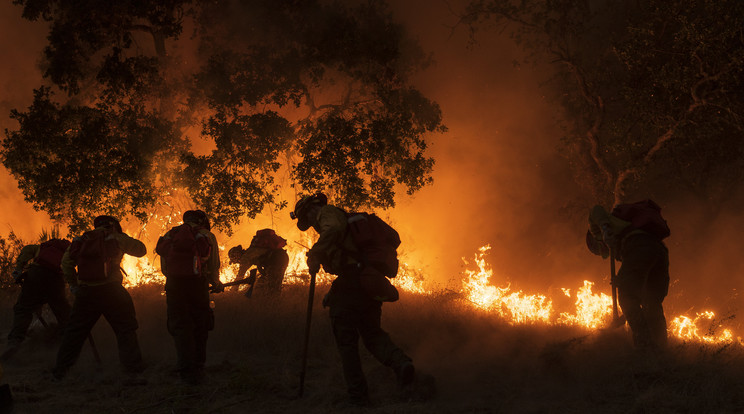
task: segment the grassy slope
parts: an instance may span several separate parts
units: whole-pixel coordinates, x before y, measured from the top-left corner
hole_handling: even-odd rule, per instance
[[[628,334],[622,328],[611,332],[585,332],[562,327],[510,326],[492,316],[484,315],[453,298],[404,294],[400,302],[383,306],[383,326],[397,343],[413,357],[419,372],[436,377],[438,395],[429,399],[427,381],[423,381],[406,397],[397,390],[393,373],[375,361],[365,350],[361,350],[374,407],[366,409],[353,409],[344,404],[345,389],[326,311],[315,307],[304,398],[297,399],[306,302],[306,287],[287,287],[280,302],[270,302],[257,293],[249,300],[236,291],[215,295],[217,327],[209,336],[207,365],[208,381],[200,387],[183,386],[171,372],[175,356],[171,338],[165,330],[165,301],[158,288],[148,287],[132,291],[140,324],[139,337],[148,368],[142,376],[147,384],[131,383],[119,374],[115,339],[108,325],[100,320],[93,332],[104,363],[97,367],[87,343],[77,365],[62,383],[52,383],[48,371],[55,359],[55,345],[42,339],[38,322],[33,325],[36,335],[29,339],[14,360],[6,364],[3,382],[10,383],[16,400],[16,413],[263,413],[350,412],[409,413],[449,412],[564,413],[699,413],[744,412],[744,350],[737,346],[712,348],[694,344],[673,343],[669,354],[660,359],[642,358],[631,350]],[[9,328],[14,297],[3,299],[2,333]],[[318,287],[316,306],[327,288]]]

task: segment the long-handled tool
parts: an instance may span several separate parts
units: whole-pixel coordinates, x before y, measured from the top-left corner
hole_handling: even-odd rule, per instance
[[[89,333],[88,336],[88,340],[92,350],[96,363],[100,365],[102,362],[94,340],[91,333]]]
[[[625,325],[626,321],[625,315],[619,315],[618,308],[617,291],[616,282],[616,278],[615,259],[614,248],[610,248],[611,280],[612,293],[613,309],[613,319],[610,324],[609,328],[617,328]]]
[[[223,287],[237,286],[240,285],[250,283],[252,282],[250,276],[249,278],[245,278],[237,280],[231,282],[223,283],[222,286]],[[251,289],[254,283],[256,282],[253,282],[251,286]]]
[[[91,333],[88,333],[88,340],[90,344],[96,363],[100,365],[102,362],[100,355],[98,351]],[[42,315],[41,310],[36,310],[35,315],[41,324],[47,330],[49,327],[48,323],[45,320]]]
[[[313,303],[316,277],[315,272],[310,272],[310,282],[308,302],[307,312],[306,327],[304,342],[302,361],[302,366],[300,376],[299,397],[303,397],[304,387],[304,382],[306,370],[307,358],[311,324]]]

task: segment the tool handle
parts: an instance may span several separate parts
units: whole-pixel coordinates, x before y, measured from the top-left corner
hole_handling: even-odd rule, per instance
[[[615,285],[616,274],[615,261],[615,252],[614,248],[610,248],[610,256],[611,278],[612,297],[613,305],[613,316],[616,321],[619,317],[618,307],[617,300],[617,289]]]
[[[308,349],[309,344],[312,315],[312,309],[313,305],[316,275],[315,273],[311,273],[307,311],[306,326],[302,359],[302,366],[300,376],[299,397],[303,397],[304,387],[304,382],[306,370]]]

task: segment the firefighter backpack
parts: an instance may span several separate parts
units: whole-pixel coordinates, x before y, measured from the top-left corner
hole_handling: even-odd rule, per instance
[[[156,253],[161,256],[161,263],[164,274],[168,277],[175,276],[197,276],[201,274],[202,265],[210,255],[211,247],[208,238],[197,229],[185,223],[181,225],[173,228],[165,235],[160,237],[156,246]]]
[[[251,242],[250,247],[258,247],[265,248],[273,250],[282,248],[286,246],[286,239],[283,238],[275,233],[275,231],[267,228],[268,229],[262,229],[257,231]]]
[[[662,216],[660,206],[650,199],[646,199],[638,202],[625,204],[620,204],[614,207],[611,214],[614,216],[631,223],[631,228],[643,230],[661,240],[670,235],[670,230],[666,221]]]
[[[397,248],[401,242],[398,232],[383,220],[374,214],[362,213],[347,213],[347,220],[348,225],[347,230],[360,253],[362,261],[378,270],[382,274],[389,278],[393,278],[397,275],[399,263],[397,256]]]
[[[87,231],[81,236],[74,239],[70,246],[70,257],[76,262],[78,279],[82,281],[98,281],[106,279],[110,270],[119,264],[113,263],[113,259],[119,249],[117,240],[110,238],[111,231],[104,228],[100,228],[95,230]]]
[[[39,251],[34,260],[34,262],[52,270],[60,271],[61,261],[64,254],[71,243],[69,240],[53,238],[41,243],[39,246]]]

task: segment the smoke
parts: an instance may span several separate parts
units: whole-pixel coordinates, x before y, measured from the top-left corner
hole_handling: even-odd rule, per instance
[[[705,309],[714,309],[720,318],[736,316],[737,312],[741,311],[742,303],[739,294],[744,287],[742,276],[744,272],[744,263],[740,260],[741,244],[738,240],[741,236],[741,230],[744,225],[744,215],[736,211],[711,211],[710,207],[694,201],[681,201],[663,210],[672,230],[672,234],[666,243],[670,251],[670,273],[672,282],[668,300],[672,310],[683,312],[690,310],[699,311]],[[740,320],[736,325],[742,325]]]
[[[32,89],[38,86],[41,79],[41,73],[37,65],[45,42],[46,29],[44,24],[31,22],[21,19],[21,8],[9,2],[3,2],[0,6],[0,48],[3,52],[3,63],[0,67],[0,130],[14,129],[18,126],[9,116],[11,109],[23,109],[32,103]],[[0,166],[0,209],[3,213],[0,222],[0,234],[6,234],[13,231],[24,240],[36,239],[42,229],[50,229],[52,224],[48,215],[34,210],[24,199],[17,187],[16,181],[4,167]]]
[[[439,280],[456,277],[462,269],[462,257],[471,258],[479,247],[489,243],[492,247],[489,259],[497,275],[504,278],[492,282],[503,285],[510,281],[522,286],[543,290],[572,272],[579,283],[591,270],[586,270],[586,262],[575,262],[576,252],[570,246],[580,242],[585,228],[572,223],[562,211],[578,191],[571,178],[567,164],[557,153],[560,135],[554,117],[555,110],[545,99],[538,84],[545,78],[544,68],[514,64],[524,58],[522,52],[508,39],[493,33],[482,32],[478,37],[479,43],[469,47],[466,27],[448,29],[458,21],[445,2],[434,2],[424,9],[411,2],[396,5],[398,13],[426,50],[433,50],[436,65],[417,78],[417,86],[441,105],[449,133],[433,137],[432,153],[436,160],[433,186],[423,190],[411,199],[402,199],[392,215],[404,234],[404,246]]]
[[[458,19],[451,12],[466,2],[430,2],[425,8],[413,2],[395,2],[396,13],[421,42],[424,50],[431,50],[436,64],[416,78],[417,87],[441,105],[448,133],[432,137],[431,152],[436,160],[433,185],[409,198],[401,197],[396,208],[390,214],[403,236],[403,248],[415,265],[424,268],[426,274],[441,282],[458,277],[464,267],[460,258],[471,259],[478,247],[489,243],[492,248],[488,259],[494,270],[493,284],[504,286],[509,284],[526,292],[549,294],[563,287],[576,289],[584,278],[597,283],[597,291],[609,292],[609,262],[589,253],[584,244],[588,211],[593,201],[579,204],[590,197],[574,181],[567,161],[558,152],[562,131],[557,127],[555,105],[546,100],[540,85],[548,76],[549,67],[517,64],[525,57],[511,40],[494,30],[478,32],[477,43],[468,48],[468,34],[464,27],[449,29]],[[738,240],[744,220],[744,214],[720,210],[680,195],[662,208],[673,235],[665,241],[670,250],[670,271],[672,283],[667,301],[668,315],[713,308],[721,316],[734,315],[742,305],[737,292],[742,289],[744,266],[738,257],[741,244]],[[637,199],[648,198],[650,194],[638,194]]]
[[[526,292],[547,294],[562,287],[577,289],[585,278],[597,283],[598,289],[608,293],[609,263],[589,254],[583,243],[588,205],[576,205],[575,200],[587,199],[572,177],[567,161],[557,153],[562,133],[555,120],[556,108],[546,100],[540,87],[550,68],[517,64],[524,56],[511,40],[494,30],[479,32],[477,44],[469,46],[465,27],[451,27],[458,20],[451,10],[458,10],[465,2],[428,2],[425,7],[415,1],[391,3],[395,15],[437,63],[415,77],[414,84],[441,106],[448,133],[432,135],[429,154],[435,158],[434,184],[411,196],[399,194],[396,208],[380,213],[401,232],[403,259],[413,267],[422,269],[427,279],[445,284],[451,279],[459,279],[464,266],[462,258],[471,259],[480,246],[491,244],[488,260],[494,270],[494,285],[509,285]],[[673,232],[668,241],[673,283],[667,303],[680,311],[703,306],[725,304],[726,309],[735,312],[743,269],[738,256],[738,232],[744,219],[733,212],[714,215],[694,201],[661,206]],[[46,26],[20,19],[21,8],[5,3],[0,6],[0,42],[7,63],[0,67],[0,127],[14,129],[17,125],[7,117],[11,108],[25,108],[31,101],[31,91],[41,80],[37,62],[45,42]],[[25,238],[34,238],[42,228],[52,226],[47,215],[32,210],[17,189],[15,181],[3,168],[0,172],[0,206],[5,213],[0,234],[12,229]],[[244,221],[232,235],[218,234],[218,240],[228,248],[238,244],[248,245],[256,229],[275,228],[295,250],[311,243],[307,233],[300,233],[288,216],[288,208],[277,211],[267,209],[265,214]],[[198,52],[185,34],[174,51],[185,61],[198,61]],[[280,178],[290,210],[297,199],[287,177]],[[195,137],[199,131],[190,131],[196,152],[205,153],[212,149],[210,143]],[[157,234],[150,234],[148,247],[154,245]]]

